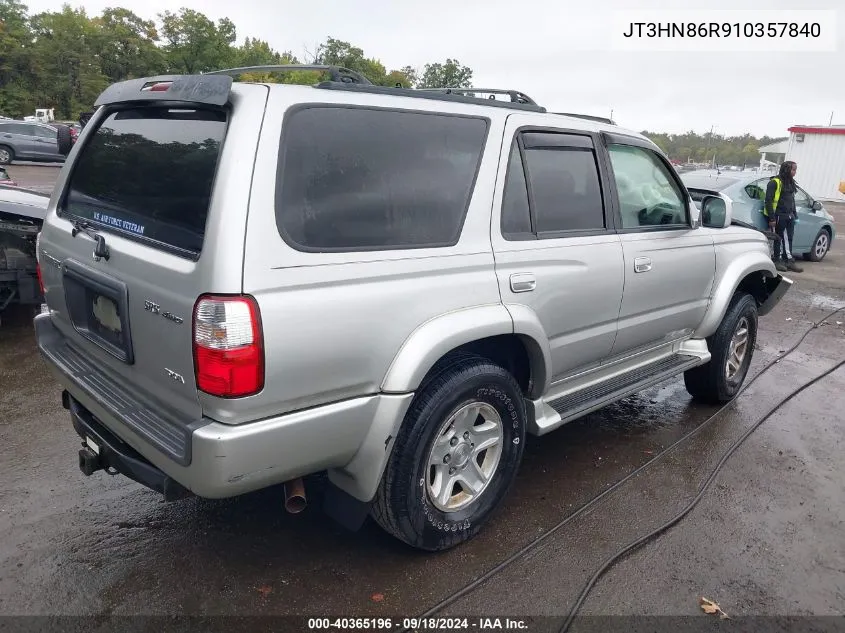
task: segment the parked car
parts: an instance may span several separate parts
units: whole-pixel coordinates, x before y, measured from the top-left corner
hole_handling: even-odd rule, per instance
[[[2,167],[0,167],[0,185],[9,186],[17,186],[18,183],[11,178],[6,170]]]
[[[13,305],[31,306],[36,309],[43,301],[43,295],[39,284],[36,256],[36,240],[47,211],[49,196],[11,186],[4,186],[0,180],[0,314]]]
[[[777,273],[761,232],[732,225],[730,201],[720,196],[703,197],[699,211],[662,151],[640,134],[603,122],[552,114],[521,93],[509,92],[514,103],[443,92],[380,87],[345,69],[326,68],[333,79],[311,86],[232,82],[243,69],[189,76],[134,79],[107,88],[57,181],[38,249],[47,307],[34,319],[39,350],[64,389],[62,400],[83,443],[78,456],[82,473],[119,472],[173,499],[189,494],[219,499],[289,482],[298,491],[305,475],[328,472],[323,510],[352,529],[370,515],[389,533],[421,550],[447,549],[475,535],[496,511],[514,482],[528,434],[542,435],[618,399],[682,373],[694,399],[726,403],[738,393],[752,360],[759,316],[768,313],[793,283]]]
[[[0,165],[9,165],[15,160],[20,160],[44,162],[63,162],[66,157],[59,152],[58,126],[35,122],[13,121],[0,121]]]
[[[744,174],[716,175],[711,172],[702,172],[698,171],[681,175],[683,180],[697,204],[706,196],[720,193],[732,199],[733,219],[753,226],[762,231],[768,231],[766,219],[762,214],[762,210],[766,187],[772,175],[766,174]],[[823,203],[814,199],[804,190],[799,187],[796,196],[797,217],[792,248],[793,255],[802,256],[807,260],[817,262],[822,260],[829,250],[836,235],[834,218],[824,207]]]

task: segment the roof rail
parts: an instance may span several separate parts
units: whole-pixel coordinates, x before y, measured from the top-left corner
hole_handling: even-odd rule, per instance
[[[496,94],[508,95],[512,103],[517,103],[537,106],[538,104],[529,96],[519,91],[514,90],[496,89],[470,88],[420,88],[416,90],[435,92],[439,92],[445,94],[460,94],[473,97],[475,93],[483,93],[492,95],[487,100],[494,100]]]
[[[358,92],[424,99],[456,102],[470,104],[522,110],[545,113],[546,109],[534,103],[524,103],[474,97],[463,94],[472,90],[460,90],[448,92],[443,89],[423,89],[403,88],[373,85],[364,85],[348,83],[341,83],[327,81],[314,85],[318,89],[351,91]]]
[[[290,64],[288,65],[267,65],[235,68],[210,71],[204,74],[211,75],[218,74],[232,76],[255,72],[284,72],[307,71],[321,71],[330,73],[331,81],[348,84],[372,85],[371,81],[361,74],[353,70],[335,65],[320,65]]]
[[[556,112],[556,114],[563,116],[578,118],[589,120],[597,122],[604,123],[615,126],[617,124],[612,119],[608,118],[590,115],[582,114],[560,112]]]

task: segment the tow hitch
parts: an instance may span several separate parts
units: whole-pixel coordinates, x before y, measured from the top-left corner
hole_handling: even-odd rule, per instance
[[[98,471],[104,469],[100,459],[99,455],[89,448],[85,447],[79,450],[79,467],[83,474],[89,476]]]

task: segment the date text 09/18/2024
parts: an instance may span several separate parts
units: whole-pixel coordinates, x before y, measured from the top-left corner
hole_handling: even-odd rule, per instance
[[[418,617],[420,618],[312,618],[308,619],[308,630],[339,631],[349,630],[368,631],[382,631],[399,630],[424,631],[479,630],[528,630],[528,625],[524,620],[515,618],[482,617],[474,618]]]

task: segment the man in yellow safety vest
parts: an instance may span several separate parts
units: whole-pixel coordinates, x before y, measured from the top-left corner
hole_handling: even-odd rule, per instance
[[[797,189],[794,178],[797,171],[797,164],[792,161],[786,161],[780,166],[779,175],[771,178],[766,189],[764,206],[762,212],[767,217],[769,228],[777,233],[778,239],[774,244],[774,259],[777,270],[800,273],[804,270],[796,265],[792,252],[794,230],[797,213],[795,201],[795,193]]]

